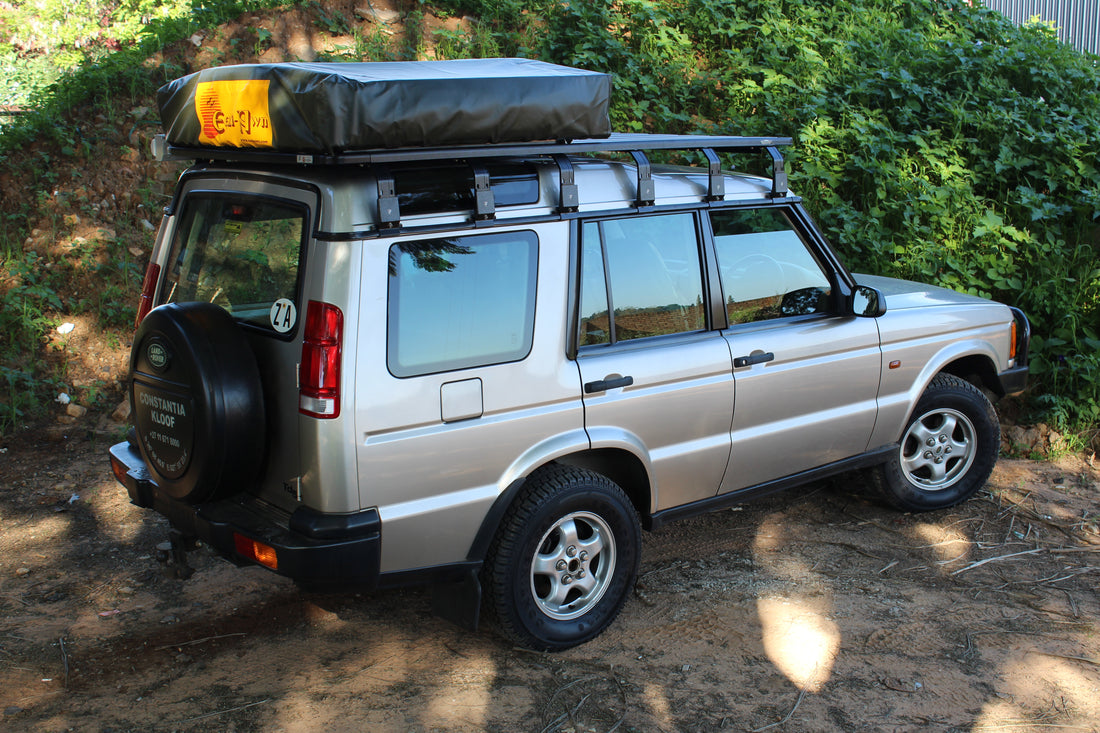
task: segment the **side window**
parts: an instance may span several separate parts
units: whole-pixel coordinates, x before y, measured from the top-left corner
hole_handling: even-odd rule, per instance
[[[790,316],[827,312],[830,303],[831,282],[812,253],[781,211],[774,209],[717,211],[711,214],[716,253],[728,316],[730,325]]]
[[[697,231],[693,214],[678,214],[589,222],[583,226],[582,241],[580,345],[609,343],[660,335],[703,330],[706,325]]]
[[[520,360],[529,354],[533,338],[538,254],[538,241],[534,232],[523,231],[477,236],[402,242],[391,246],[389,256],[388,330],[387,363],[391,373],[400,378]]]

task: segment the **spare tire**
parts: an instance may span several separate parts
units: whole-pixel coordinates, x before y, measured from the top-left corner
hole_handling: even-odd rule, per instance
[[[264,454],[266,425],[262,387],[256,359],[241,329],[223,308],[207,303],[166,304],[149,312],[136,332],[130,362],[130,394],[138,447],[157,484],[171,497],[194,504],[223,497],[257,482]]]

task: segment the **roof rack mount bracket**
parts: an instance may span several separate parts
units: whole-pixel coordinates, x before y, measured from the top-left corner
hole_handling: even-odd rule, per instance
[[[475,219],[486,220],[495,218],[495,199],[491,186],[489,173],[485,166],[478,163],[472,163],[471,166],[474,176],[476,207]]]
[[[574,170],[567,156],[563,154],[556,154],[552,156],[559,170],[559,213],[574,212],[579,209],[579,192],[575,180]]]
[[[644,152],[632,149],[628,151],[634,160],[637,168],[637,191],[636,206],[641,207],[654,205],[655,200],[655,189],[651,174],[652,170],[650,162]]]
[[[784,198],[788,193],[788,184],[784,158],[776,146],[768,146],[766,150],[772,160],[772,191],[767,195],[771,198]]]
[[[392,173],[386,168],[381,166],[376,169],[378,198],[378,225],[380,229],[393,228],[400,225],[400,209]]]
[[[705,200],[709,202],[718,201],[723,199],[725,194],[724,185],[724,180],[722,176],[721,165],[720,159],[713,149],[709,148],[703,148],[702,153],[706,157],[708,164],[708,192]]]

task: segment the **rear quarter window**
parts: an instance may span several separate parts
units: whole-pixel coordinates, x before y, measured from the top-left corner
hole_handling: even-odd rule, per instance
[[[521,231],[477,236],[411,241],[392,245],[389,254],[388,332],[387,361],[390,372],[400,378],[522,360],[530,352],[533,340],[538,251],[538,242],[534,231]]]

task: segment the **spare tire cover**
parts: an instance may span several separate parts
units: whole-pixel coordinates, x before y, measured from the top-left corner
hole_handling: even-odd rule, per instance
[[[265,413],[262,388],[256,360],[244,334],[224,308],[206,303],[167,304],[151,311],[138,328],[132,349],[130,394],[138,447],[157,484],[172,497],[194,504],[222,497],[256,484],[261,470],[265,443]]]

